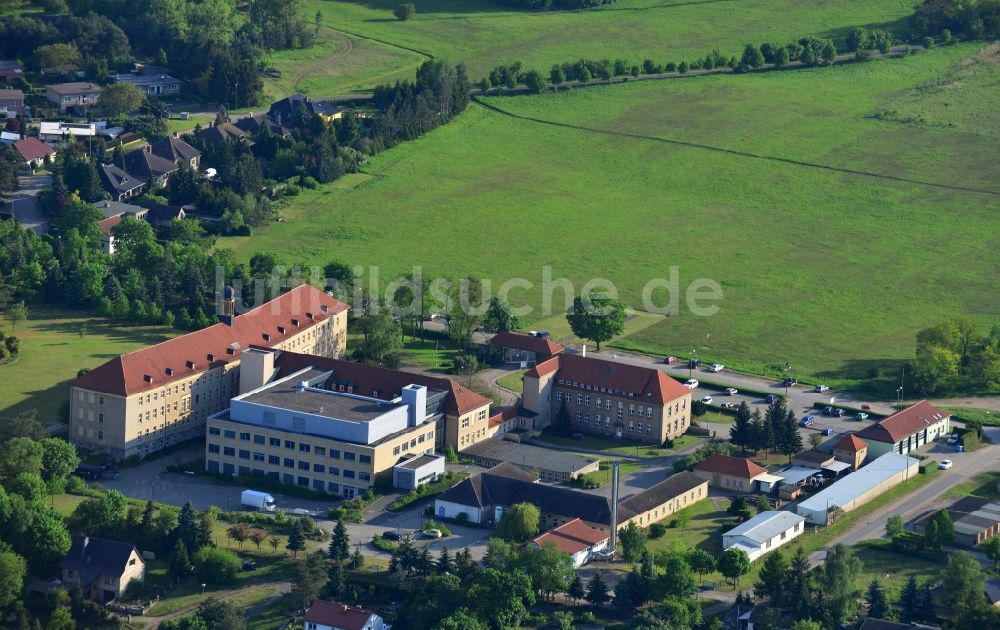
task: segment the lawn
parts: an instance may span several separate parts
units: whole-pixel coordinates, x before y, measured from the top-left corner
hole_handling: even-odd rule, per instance
[[[120,354],[162,341],[175,333],[163,327],[137,327],[113,325],[101,318],[62,308],[35,306],[30,309],[30,319],[19,324],[15,333],[21,340],[20,358],[14,363],[0,367],[0,419],[7,418],[27,410],[36,409],[43,424],[60,421],[60,405],[69,402],[68,382],[76,377],[77,371],[82,368],[92,368]],[[0,322],[5,333],[10,335],[10,326],[5,322]]]
[[[192,115],[186,120],[175,119],[171,118],[166,121],[167,133],[171,135],[175,133],[186,133],[194,130],[197,125],[204,127],[214,120],[212,117],[205,115]]]
[[[966,407],[943,407],[943,409],[954,415],[954,419],[964,421],[972,420],[981,422],[985,426],[1000,426],[1000,413],[992,410]]]
[[[499,378],[496,382],[500,385],[519,394],[523,394],[523,379],[524,373],[520,371],[516,371]]]
[[[622,58],[638,64],[648,57],[661,62],[701,59],[716,46],[727,56],[740,54],[746,42],[772,41],[785,43],[810,34],[841,40],[852,25],[881,25],[901,31],[913,5],[907,0],[742,0],[738,2],[690,2],[686,0],[623,0],[589,11],[519,11],[490,0],[416,0],[416,14],[404,23],[393,18],[391,11],[399,4],[394,0],[309,0],[302,9],[303,16],[312,23],[317,9],[323,13],[323,24],[338,32],[321,30],[319,50],[275,55],[270,64],[284,71],[283,81],[318,96],[375,85],[378,81],[412,77],[412,66],[425,55],[466,64],[474,80],[486,75],[494,66],[519,61],[546,74],[553,63],[572,62],[580,58]],[[293,78],[306,72],[307,76],[297,81]]]
[[[722,553],[722,540],[720,531],[724,524],[733,520],[733,517],[723,511],[729,500],[717,497],[701,501],[685,509],[690,515],[690,520],[685,527],[668,527],[665,534],[659,538],[647,540],[647,549],[654,554],[662,550],[685,551],[696,548],[707,551],[717,557]],[[717,501],[723,509],[718,509],[712,501]],[[671,519],[666,519],[665,524],[669,525]]]
[[[800,376],[835,386],[855,386],[875,368],[892,375],[913,352],[915,331],[960,312],[971,314],[985,331],[1000,308],[1000,293],[994,291],[998,197],[786,163],[703,148],[517,120],[474,105],[455,121],[420,139],[375,156],[366,169],[372,178],[349,190],[326,187],[301,193],[282,211],[287,221],[257,230],[253,238],[226,242],[244,258],[261,251],[279,252],[289,260],[325,264],[333,255],[354,264],[377,266],[382,280],[421,264],[425,276],[473,274],[491,281],[494,292],[508,278],[526,278],[534,287],[513,291],[510,301],[532,307],[524,325],[555,327],[562,318],[564,291],[555,287],[546,312],[543,278],[568,278],[578,291],[589,278],[610,278],[627,304],[640,307],[644,285],[677,269],[682,310],[620,338],[618,344],[655,353],[684,354],[695,346],[702,358],[761,373],[790,361]],[[872,114],[901,95],[951,71],[980,50],[977,45],[961,43],[903,59],[802,70],[630,84],[527,97],[491,98],[486,102],[511,112],[565,124],[659,138],[971,189],[996,190],[989,164],[1000,161],[1000,145],[987,138],[941,128],[877,120]],[[724,297],[715,316],[694,315],[685,305],[684,292],[700,277],[718,281]],[[954,88],[956,112],[962,108],[961,88]],[[665,304],[665,291],[655,291],[655,304]],[[937,300],[915,299],[930,288]]]
[[[960,497],[971,496],[993,500],[1000,499],[1000,490],[998,490],[998,484],[1000,484],[1000,471],[992,471],[975,476],[970,480],[953,486],[947,491],[946,496],[951,497]]]
[[[888,541],[868,541],[852,547],[863,564],[862,576],[857,581],[858,588],[866,589],[873,579],[877,578],[885,588],[888,601],[892,602],[897,599],[900,591],[912,575],[921,584],[928,580],[934,580],[944,567],[944,562],[936,562],[912,554],[893,552]]]
[[[663,449],[653,445],[642,444],[621,439],[606,438],[598,436],[584,435],[578,438],[559,436],[550,432],[546,432],[540,437],[540,441],[558,446],[599,451],[608,456],[616,456],[634,460],[637,456],[641,459],[647,459],[661,457],[672,454],[670,449]],[[692,438],[684,436],[675,441],[675,449],[690,443],[684,441]]]

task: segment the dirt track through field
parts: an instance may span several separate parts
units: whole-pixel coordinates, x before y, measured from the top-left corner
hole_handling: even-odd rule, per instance
[[[639,140],[643,140],[732,155],[759,160],[763,160],[845,174],[859,176],[969,193],[1000,196],[1000,191],[965,187],[896,176],[802,161],[778,156],[765,155],[685,141],[640,134],[581,126],[517,114],[484,102],[476,95],[472,95],[472,100],[482,107],[490,111],[513,118],[541,124],[592,133]]]

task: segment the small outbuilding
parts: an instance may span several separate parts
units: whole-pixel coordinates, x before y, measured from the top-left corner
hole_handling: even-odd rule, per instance
[[[579,517],[544,533],[532,540],[527,544],[542,547],[551,541],[559,551],[569,554],[573,558],[574,569],[578,568],[587,562],[597,553],[606,549],[609,539],[609,533],[596,530],[588,526]]]
[[[490,340],[489,345],[502,353],[503,361],[507,363],[521,364],[525,367],[529,367],[546,360],[562,352],[564,348],[550,339],[537,336],[513,332],[504,332],[496,335]]]
[[[445,473],[445,459],[442,455],[430,454],[423,454],[419,455],[411,455],[393,467],[393,487],[403,490],[414,490],[421,485],[432,482]]]
[[[734,547],[742,549],[747,553],[751,561],[755,560],[766,553],[786,544],[803,533],[805,518],[793,512],[787,511],[765,511],[760,513],[731,530],[723,534],[723,549],[727,550]]]

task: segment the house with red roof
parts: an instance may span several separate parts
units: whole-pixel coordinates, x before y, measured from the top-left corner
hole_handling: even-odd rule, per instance
[[[535,365],[537,362],[546,360],[562,352],[564,348],[549,338],[508,331],[497,334],[488,341],[490,346],[500,352],[505,363],[515,363],[527,367]]]
[[[204,435],[208,416],[223,410],[240,390],[239,367],[242,354],[254,345],[324,356],[341,356],[346,348],[346,323],[348,306],[308,284],[303,284],[253,309],[237,315],[235,295],[229,289],[220,301],[220,323],[113,358],[73,381],[70,387],[69,440],[80,446],[120,458],[151,453],[178,442]]]
[[[699,477],[709,482],[712,487],[739,492],[755,492],[758,488],[758,481],[768,475],[767,469],[755,463],[749,459],[730,456],[717,453],[713,453],[693,467],[692,472]]]
[[[13,144],[14,148],[21,156],[28,169],[33,170],[42,166],[52,157],[57,153],[54,149],[34,137],[29,137],[18,141]]]
[[[863,439],[868,445],[866,460],[873,460],[888,452],[905,454],[915,451],[939,438],[946,438],[951,430],[950,420],[951,414],[935,407],[927,401],[923,400],[856,433],[857,437]]]
[[[836,460],[850,465],[855,471],[862,466],[866,458],[868,450],[868,444],[854,433],[847,433],[833,445],[833,455]]]
[[[561,353],[536,365],[524,375],[523,408],[534,414],[532,430],[541,430],[555,421],[560,413],[567,413],[574,432],[583,433],[659,445],[684,433],[690,425],[691,391],[658,369],[583,356]]]
[[[303,618],[304,630],[390,630],[390,625],[386,624],[380,616],[370,611],[360,608],[324,600],[315,600],[306,611]]]
[[[548,544],[554,544],[559,551],[569,554],[573,558],[574,568],[578,568],[590,560],[596,553],[606,549],[610,535],[606,532],[599,531],[586,525],[579,517],[541,534],[527,544],[541,548]]]

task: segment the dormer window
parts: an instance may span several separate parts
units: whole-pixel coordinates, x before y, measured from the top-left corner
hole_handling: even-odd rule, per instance
[[[284,326],[278,326],[277,329],[280,335],[281,334],[285,334],[286,330]]]
[[[323,313],[327,313],[328,311],[328,306],[326,305],[321,305],[321,310]]]
[[[307,318],[311,320],[314,319],[313,313],[311,312],[306,312],[305,314]]]
[[[173,369],[173,368],[168,367],[164,369],[167,376],[172,376],[174,372]]]
[[[153,378],[152,376],[147,374],[148,375],[144,375],[144,381],[148,383],[152,383],[153,382]]]
[[[215,355],[211,353],[208,353],[207,355],[207,359],[210,363],[215,361]]]
[[[294,317],[291,321],[292,325],[296,327],[299,327],[300,325],[300,320],[295,318]]]
[[[195,365],[193,361],[189,360],[187,360],[185,364],[188,369],[194,369]]]
[[[266,333],[262,333],[263,340],[266,341],[270,341],[271,337],[270,334]]]

